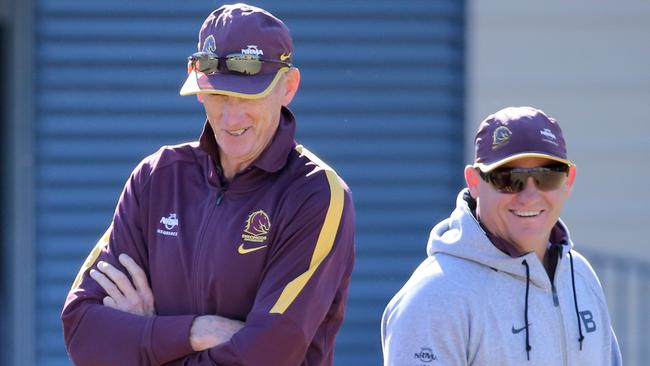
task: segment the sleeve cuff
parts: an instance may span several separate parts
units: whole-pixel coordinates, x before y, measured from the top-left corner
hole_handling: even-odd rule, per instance
[[[196,315],[184,315],[182,316],[157,316],[153,317],[151,341],[151,350],[154,357],[160,364],[164,364],[174,360],[194,353],[190,341],[190,330]]]

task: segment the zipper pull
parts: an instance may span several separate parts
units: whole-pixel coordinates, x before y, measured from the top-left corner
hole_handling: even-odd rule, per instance
[[[226,190],[224,189],[225,190],[221,190],[218,195],[216,201],[216,205],[219,206],[222,201],[224,195]]]
[[[557,273],[560,269],[561,261],[563,252],[562,247],[561,245],[554,245],[554,244],[551,246],[555,247],[555,251],[557,255],[555,269],[553,274],[553,278],[551,278],[552,289],[552,293],[554,305],[556,307],[560,306],[559,305],[559,299],[557,294],[557,290],[555,284],[554,278],[557,277]]]

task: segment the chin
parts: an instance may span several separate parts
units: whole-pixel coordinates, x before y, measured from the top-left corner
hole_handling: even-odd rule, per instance
[[[227,155],[234,158],[239,158],[244,157],[250,155],[252,151],[252,147],[245,143],[232,143],[220,145],[222,151]]]
[[[520,247],[525,248],[531,247],[531,244],[542,242],[546,243],[548,240],[548,233],[526,233],[528,234],[519,235],[515,237],[515,241]]]

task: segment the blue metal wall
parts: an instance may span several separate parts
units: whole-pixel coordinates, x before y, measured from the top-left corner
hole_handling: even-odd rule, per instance
[[[464,54],[464,2],[455,0],[369,1],[310,2],[294,1],[255,1],[287,22],[295,38],[295,62],[302,70],[302,85],[292,107],[298,119],[298,139],[336,169],[352,188],[357,210],[357,257],[346,320],[337,344],[335,365],[377,365],[381,363],[379,326],[382,309],[425,254],[425,241],[431,226],[449,212],[462,181]],[[185,59],[196,48],[196,35],[201,22],[217,4],[206,1],[175,1],[137,2],[121,0],[106,2],[81,2],[69,0],[41,0],[36,3],[35,71],[36,225],[35,253],[36,257],[36,364],[41,365],[69,365],[64,349],[59,314],[68,289],[83,260],[109,222],[122,185],[137,162],[161,146],[198,138],[205,116],[194,98],[177,96],[185,71]]]

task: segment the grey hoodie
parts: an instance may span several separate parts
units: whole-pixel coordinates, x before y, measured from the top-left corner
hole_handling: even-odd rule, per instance
[[[384,364],[406,366],[453,365],[492,365],[499,366],[518,365],[543,366],[568,365],[622,365],[621,356],[611,324],[604,296],[598,278],[586,259],[574,250],[566,228],[560,220],[557,225],[566,235],[566,242],[550,246],[559,256],[553,282],[534,252],[518,257],[510,257],[492,244],[471,212],[462,190],[458,195],[456,208],[449,217],[438,224],[432,230],[427,247],[428,258],[423,261],[403,287],[388,304],[383,315],[381,329]]]

